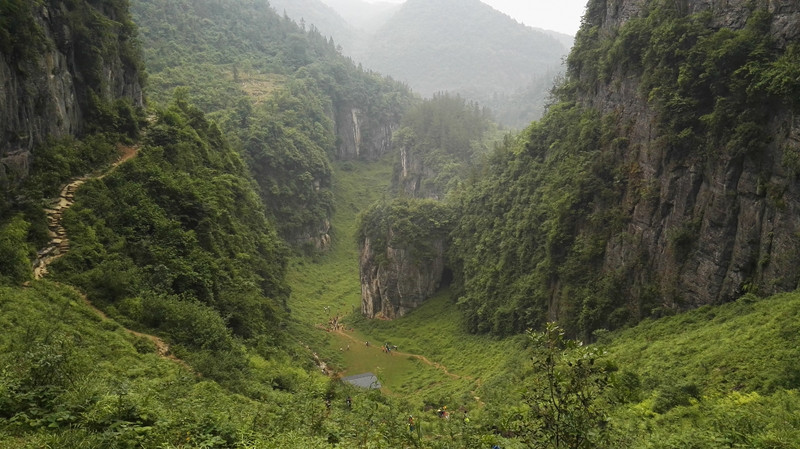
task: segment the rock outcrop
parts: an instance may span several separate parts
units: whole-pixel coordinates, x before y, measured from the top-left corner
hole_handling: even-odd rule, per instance
[[[444,257],[444,238],[430,242],[435,254],[425,258],[415,257],[410,250],[387,247],[376,248],[368,237],[363,243],[361,250],[360,265],[362,296],[362,314],[369,318],[394,319],[402,316],[420,305],[434,294],[440,286],[445,268]]]
[[[362,313],[369,318],[393,319],[402,316],[431,297],[446,280],[448,271],[445,265],[445,248],[452,226],[452,209],[434,200],[421,200],[399,199],[387,204],[375,204],[359,218],[360,252],[360,275],[362,294]]]
[[[87,115],[91,113],[93,95],[102,103],[125,97],[140,107],[143,103],[143,94],[140,81],[141,75],[136,61],[129,59],[138,52],[132,35],[133,26],[128,27],[127,10],[118,10],[99,1],[73,2],[50,0],[43,2],[30,2],[30,15],[20,13],[39,34],[36,38],[37,42],[17,42],[0,52],[0,179],[19,180],[27,175],[35,146],[52,137],[79,136],[86,127]],[[97,21],[90,24],[73,22],[81,13]],[[111,36],[100,37],[100,28]]]
[[[605,272],[624,271],[628,273],[627,292],[634,304],[647,288],[655,287],[666,308],[686,308],[732,300],[750,290],[765,294],[796,289],[800,280],[800,187],[796,171],[786,166],[786,159],[800,152],[800,116],[788,102],[776,103],[772,108],[765,132],[769,139],[758,153],[722,152],[716,157],[701,156],[697,148],[686,157],[678,156],[670,145],[658,144],[664,133],[658,126],[661,112],[642,92],[641,79],[618,66],[607,82],[596,85],[596,91],[580,94],[580,101],[607,114],[616,115],[620,135],[628,139],[627,150],[614,156],[619,167],[628,167],[627,187],[623,191],[623,209],[630,219],[625,232],[608,242],[603,268]],[[712,28],[743,29],[752,13],[752,2],[744,0],[684,0],[678,3],[684,14],[710,11]],[[785,0],[755,1],[772,14],[770,32],[775,45],[784,51],[789,44],[800,42],[800,2]],[[590,4],[590,21],[606,33],[611,33],[642,12],[645,0],[595,1]]]
[[[356,159],[369,160],[375,160],[392,150],[392,135],[399,127],[399,119],[378,118],[368,113],[361,107],[349,105],[338,108],[335,117],[337,141],[337,159],[342,160],[352,160]]]

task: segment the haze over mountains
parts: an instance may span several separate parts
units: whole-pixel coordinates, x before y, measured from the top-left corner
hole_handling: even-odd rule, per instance
[[[491,107],[500,123],[521,128],[540,116],[553,80],[559,73],[562,61],[571,46],[572,36],[528,27],[478,0],[409,0],[402,4],[370,3],[359,0],[275,0],[270,3],[279,12],[284,12],[297,22],[316,27],[324,35],[331,36],[346,54],[366,67],[405,82],[416,92],[427,97],[437,92],[446,91],[456,93]]]
[[[332,8],[351,25],[357,29],[372,33],[378,30],[382,25],[388,21],[395,12],[400,9],[402,4],[386,2],[369,3],[361,0],[323,0],[323,2]]]

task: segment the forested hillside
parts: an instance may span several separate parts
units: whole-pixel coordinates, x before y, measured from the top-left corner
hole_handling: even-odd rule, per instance
[[[36,252],[48,239],[47,223],[40,202],[41,198],[55,196],[66,181],[112,161],[117,155],[115,143],[137,138],[139,130],[139,110],[143,102],[141,82],[145,79],[144,65],[136,40],[136,30],[125,2],[106,2],[105,9],[96,9],[98,2],[77,1],[67,4],[57,1],[39,2],[10,1],[0,4],[0,183],[0,240],[2,247],[0,280],[17,284],[31,278],[30,264]],[[92,135],[82,144],[74,141],[74,137]]]
[[[722,11],[710,10],[701,2],[675,3],[654,1],[645,8],[592,2],[568,63],[568,76],[544,119],[528,128],[518,140],[493,156],[484,176],[463,193],[459,207],[464,216],[453,235],[454,254],[462,267],[460,300],[472,331],[510,334],[557,319],[571,334],[590,338],[595,329],[623,327],[647,317],[668,315],[689,308],[733,300],[747,292],[765,294],[796,289],[800,274],[796,260],[800,243],[796,237],[798,199],[795,160],[797,134],[798,37],[789,20],[798,8],[734,2]]]
[[[176,87],[185,87],[191,100],[218,122],[223,130],[235,139],[234,146],[240,147],[255,179],[268,214],[282,236],[296,246],[318,251],[330,243],[330,216],[333,206],[330,190],[330,159],[377,158],[392,148],[392,134],[404,110],[414,101],[406,87],[376,74],[362,70],[337,52],[334,43],[314,29],[306,31],[292,21],[279,16],[266,1],[249,2],[235,1],[222,3],[210,1],[163,2],[154,0],[132,2],[134,16],[139,24],[150,74],[149,91],[152,101],[166,102]]]

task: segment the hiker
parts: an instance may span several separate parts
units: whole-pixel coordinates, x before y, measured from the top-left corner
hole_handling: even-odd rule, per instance
[[[468,413],[465,409],[464,412],[464,416],[463,421],[465,424],[469,424],[470,420],[468,416]]]
[[[349,395],[346,399],[346,406],[349,408],[351,408],[352,404],[352,400],[350,396]]]
[[[412,432],[413,432],[415,428],[414,425],[414,420],[413,415],[410,415],[408,421],[409,431]]]

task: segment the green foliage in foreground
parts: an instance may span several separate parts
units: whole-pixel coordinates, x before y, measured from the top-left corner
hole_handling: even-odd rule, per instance
[[[88,308],[74,290],[47,282],[34,282],[29,289],[0,288],[0,324],[7,331],[0,335],[0,446],[11,448],[133,447],[284,448],[391,448],[472,449],[497,444],[506,449],[588,447],[664,448],[800,448],[800,394],[777,386],[772,392],[751,390],[749,383],[737,388],[715,378],[695,383],[685,366],[694,361],[714,369],[734,360],[748,368],[780,345],[797,354],[796,335],[788,318],[777,318],[799,307],[800,293],[746,304],[746,312],[737,304],[664,319],[604,337],[604,347],[578,345],[552,329],[529,340],[527,356],[521,350],[505,349],[509,364],[483,380],[477,391],[483,401],[465,414],[450,401],[451,419],[438,419],[432,410],[412,409],[397,399],[374,392],[358,392],[292,365],[298,362],[276,352],[269,359],[247,352],[247,396],[236,395],[212,381],[200,377],[180,363],[159,357],[149,339],[132,334]],[[702,347],[713,334],[721,344],[735,345],[740,333],[750,337],[761,331],[778,342],[744,350],[727,360],[714,360],[693,347]],[[659,344],[672,344],[685,338],[686,357],[659,364]],[[653,385],[647,373],[660,373],[665,380],[685,376],[685,381]],[[408,415],[415,416],[415,431],[408,431]],[[670,407],[655,409],[669,397],[674,398]],[[651,349],[637,347],[642,340],[651,342]],[[685,401],[679,398],[681,391],[692,393]],[[635,361],[627,355],[643,354]]]
[[[750,448],[800,448],[800,418],[796,412],[800,406],[800,378],[797,361],[800,356],[800,332],[796,318],[800,312],[800,293],[795,292],[762,299],[748,295],[731,304],[703,308],[672,317],[644,321],[636,327],[610,334],[600,334],[600,341],[608,352],[608,356],[620,369],[620,378],[627,387],[618,392],[625,405],[618,408],[612,419],[625,447],[676,448],[692,447],[701,448],[745,447]]]
[[[160,111],[158,121],[149,128],[139,155],[104,178],[87,182],[78,193],[75,205],[64,214],[64,223],[71,241],[71,250],[52,267],[55,277],[82,288],[96,304],[102,305],[109,314],[134,326],[160,330],[175,343],[190,351],[186,356],[205,374],[217,378],[236,379],[244,363],[234,336],[246,339],[265,339],[278,345],[288,292],[285,282],[286,249],[266,219],[254,186],[239,155],[228,146],[216,125],[206,120],[202,113],[179,98],[169,109]]]
[[[347,448],[471,448],[498,443],[507,448],[521,447],[488,432],[477,414],[473,423],[460,419],[442,420],[429,413],[412,412],[400,401],[372,392],[358,391],[291,365],[293,360],[277,354],[267,360],[253,354],[248,355],[249,396],[235,395],[213,381],[204,379],[177,361],[164,359],[155,354],[153,345],[148,338],[131,334],[112,321],[101,318],[72,289],[47,282],[34,282],[29,289],[0,288],[0,323],[6,331],[0,335],[0,444],[3,448],[78,447],[129,448]],[[417,421],[414,433],[408,427],[408,416],[413,413]]]

